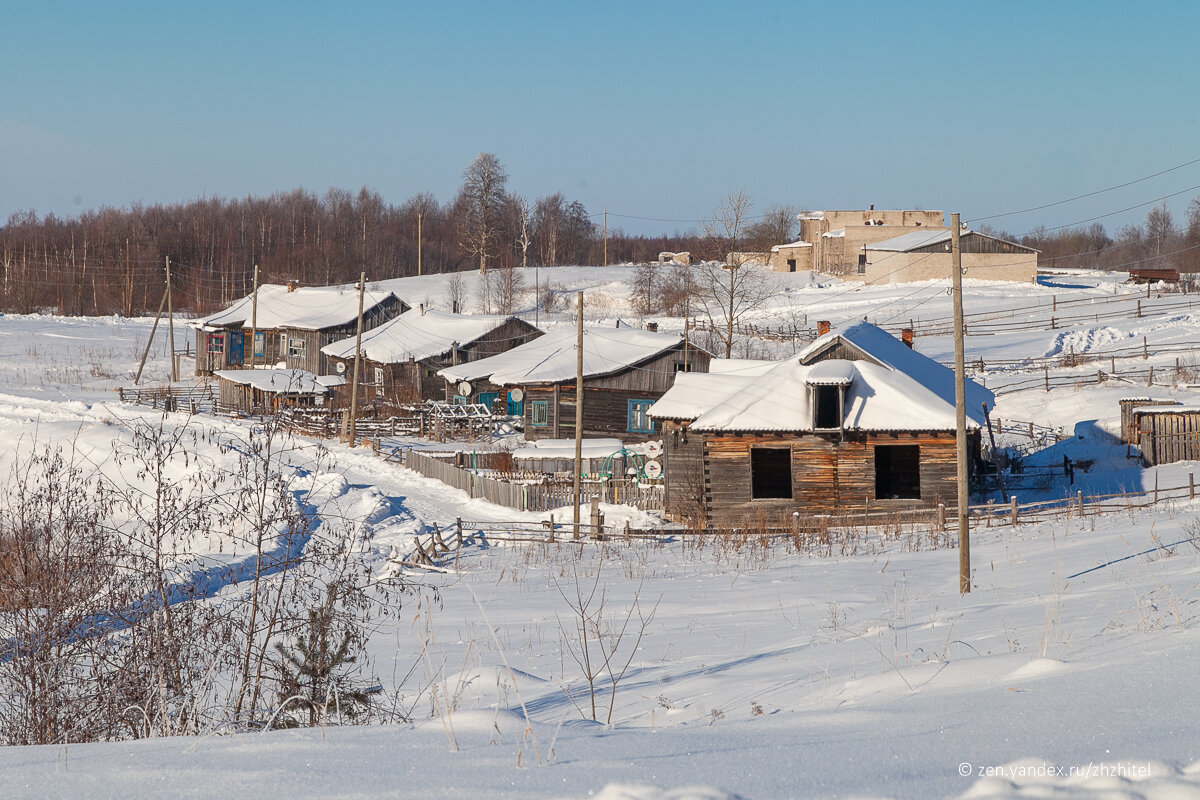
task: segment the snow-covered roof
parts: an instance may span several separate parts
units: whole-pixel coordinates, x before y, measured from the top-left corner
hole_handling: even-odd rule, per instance
[[[289,292],[285,285],[268,284],[258,287],[256,321],[258,330],[285,328],[316,330],[346,325],[357,320],[359,295],[357,289],[350,287],[301,287]],[[254,313],[253,294],[239,300],[226,309],[214,315],[193,321],[192,325],[198,327],[239,325],[250,330]],[[368,291],[364,293],[364,314],[395,295],[391,292]]]
[[[450,381],[487,379],[498,386],[561,382],[575,379],[576,373],[576,346],[577,332],[574,327],[563,327],[552,330],[539,338],[501,354],[480,360],[445,368],[437,373]],[[584,330],[584,378],[609,375],[648,360],[681,343],[683,339],[679,334],[657,333],[629,327],[601,328],[591,327]]]
[[[831,332],[819,338],[798,353],[800,363],[812,363],[817,356],[837,340],[847,343],[869,358],[895,370],[908,374],[952,407],[955,401],[954,371],[918,352],[877,326],[861,321],[841,331]],[[979,422],[984,423],[981,404],[986,402],[990,410],[995,404],[994,393],[969,378],[965,382],[967,415]]]
[[[1132,413],[1141,414],[1178,414],[1182,413],[1191,414],[1200,413],[1200,406],[1176,404],[1174,405],[1164,405],[1138,406],[1132,408]]]
[[[851,378],[845,389],[843,429],[862,431],[948,431],[956,428],[955,408],[908,374],[868,361],[827,361],[808,366],[794,357],[780,363],[765,375],[754,377],[701,374],[680,375],[673,388],[650,408],[652,417],[688,419],[688,411],[700,410],[689,427],[694,431],[809,432],[815,431],[811,386],[820,385],[832,370]],[[980,422],[968,418],[968,428],[977,429]]]
[[[844,238],[846,233],[844,228],[822,233],[822,237],[827,238]]]
[[[762,374],[777,365],[778,361],[772,360],[723,358],[715,358],[710,361],[708,372],[713,373],[740,375],[753,375]]]
[[[564,458],[574,458],[575,439],[542,439],[531,442],[529,446],[512,451],[513,458],[518,460]],[[616,438],[584,438],[581,442],[581,458],[603,458],[621,450],[624,446],[621,440]]]
[[[266,392],[277,394],[326,394],[329,388],[313,373],[300,369],[256,369],[252,370],[217,370],[213,373],[216,377]]]
[[[418,361],[447,354],[454,345],[464,346],[484,336],[500,327],[513,317],[498,315],[465,315],[433,310],[421,311],[413,309],[363,334],[362,347],[365,358],[382,363],[396,363],[411,360]],[[324,346],[320,352],[336,358],[353,358],[356,337],[349,337]]]
[[[653,418],[692,419],[692,430],[720,430],[802,432],[814,430],[809,386],[846,386],[845,428],[859,430],[954,430],[955,424],[954,371],[911,349],[876,326],[860,322],[841,332],[824,335],[793,358],[764,367],[760,363],[741,373],[718,368],[710,373],[685,373],[677,376],[674,386],[649,409]],[[966,380],[968,428],[977,429],[985,423],[982,403],[994,404],[993,394],[970,379]],[[865,355],[869,360],[813,359],[838,339]]]
[[[801,221],[808,220],[815,220],[817,221],[824,220],[826,214],[822,211],[806,211],[798,214],[796,219]]]
[[[813,247],[812,243],[804,241],[796,241],[792,242],[776,245],[771,248],[771,252],[778,252],[783,249],[807,247]]]

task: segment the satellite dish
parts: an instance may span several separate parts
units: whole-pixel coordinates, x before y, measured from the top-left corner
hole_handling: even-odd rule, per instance
[[[655,460],[650,460],[645,463],[643,470],[647,478],[656,479],[662,475],[662,467],[661,463]]]
[[[509,392],[509,396],[512,401],[518,403],[522,402],[524,397],[524,393],[522,389],[518,388],[514,388]]]
[[[470,383],[466,381],[463,381],[458,384],[457,388],[460,395],[464,396],[469,396],[472,392],[472,387]]]
[[[661,441],[653,440],[645,443],[644,447],[644,451],[646,455],[652,458],[659,456],[663,451],[663,444]]]
[[[344,374],[346,371],[346,366],[345,362],[338,361],[336,365],[336,371],[340,374]]]

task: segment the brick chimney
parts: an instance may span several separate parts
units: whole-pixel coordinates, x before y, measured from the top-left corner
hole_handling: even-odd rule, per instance
[[[817,326],[817,330],[818,336],[822,336],[829,333],[831,329],[831,323],[828,321],[818,321]]]
[[[903,328],[901,331],[901,339],[904,344],[911,349],[913,348],[914,338],[914,332],[913,328]]]

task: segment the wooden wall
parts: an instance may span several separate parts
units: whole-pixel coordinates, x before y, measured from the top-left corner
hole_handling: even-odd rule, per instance
[[[584,436],[597,437],[615,437],[627,442],[640,442],[663,437],[656,421],[653,433],[637,433],[628,431],[628,400],[633,399],[655,401],[666,391],[625,390],[595,387],[588,381],[584,382]],[[575,389],[573,383],[554,386],[525,386],[524,412],[525,436],[528,440],[547,438],[573,438],[575,434]],[[548,401],[548,424],[544,427],[532,425],[533,401]]]
[[[1200,460],[1200,412],[1190,409],[1170,412],[1133,413],[1133,424],[1137,434],[1137,440],[1144,462],[1150,466],[1175,462]]]
[[[956,450],[954,433],[875,433],[847,432],[843,437],[805,434],[687,434],[687,445],[670,434],[665,439],[667,469],[682,470],[683,481],[668,473],[668,507],[682,505],[687,495],[686,470],[695,463],[695,440],[701,441],[701,462],[703,466],[705,507],[708,527],[790,526],[795,510],[804,515],[841,513],[866,510],[906,509],[935,506],[940,501],[952,506],[956,498]],[[916,445],[920,447],[920,499],[876,499],[874,451],[875,445]],[[792,498],[753,499],[751,490],[750,447],[775,447],[791,449]],[[970,434],[970,448],[978,454],[979,433]]]

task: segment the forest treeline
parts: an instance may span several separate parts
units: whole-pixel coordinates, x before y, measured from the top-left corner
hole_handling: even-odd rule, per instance
[[[723,258],[722,243],[694,229],[656,236],[627,234],[610,223],[605,237],[597,214],[558,192],[532,200],[507,191],[507,174],[495,155],[482,153],[462,172],[463,184],[454,199],[443,203],[430,193],[419,193],[395,206],[367,186],[356,192],[334,188],[320,194],[304,189],[242,199],[204,198],[182,203],[105,207],[68,218],[29,211],[14,213],[0,229],[0,311],[14,313],[49,311],[65,315],[154,314],[162,300],[167,259],[172,265],[172,300],[176,309],[204,314],[251,292],[255,265],[261,283],[295,281],[307,286],[354,282],[362,271],[371,281],[427,273],[520,266],[652,262],[661,251],[688,251],[703,258]],[[1101,224],[1056,230],[1038,229],[1018,240],[1041,251],[1040,264],[1049,267],[1175,266],[1182,271],[1200,271],[1200,201],[1193,200],[1181,225],[1164,205],[1151,210],[1144,224],[1126,226],[1111,237]],[[738,249],[763,250],[794,237],[797,209],[777,205],[752,218],[738,239]]]

